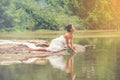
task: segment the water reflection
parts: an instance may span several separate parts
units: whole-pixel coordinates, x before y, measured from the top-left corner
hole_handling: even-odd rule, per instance
[[[1,65],[9,65],[9,67],[12,63],[12,65],[17,64],[21,64],[21,68],[24,62],[26,64],[30,64],[37,65],[35,64],[40,65],[46,65],[51,64],[54,69],[58,69],[65,72],[68,76],[68,80],[75,80],[75,75],[76,77],[74,70],[74,58],[76,54],[73,54],[69,56],[67,60],[65,60],[64,56],[59,56],[61,55],[57,56],[58,55],[52,56],[33,56],[25,57],[25,58],[18,61],[6,61],[1,63]],[[3,79],[1,80],[6,80],[4,79]]]
[[[94,39],[86,39],[86,41],[88,40],[88,44],[95,44],[96,46],[96,48],[95,49],[91,49],[89,46],[84,54],[71,55],[61,56],[31,56],[26,58],[19,62],[23,63],[21,64],[14,64],[6,66],[1,65],[0,68],[0,80],[119,80],[120,78],[119,76],[120,72],[120,44],[120,39],[116,38],[117,39],[109,38],[96,38]],[[23,64],[24,63],[26,64]]]
[[[71,54],[67,60],[66,61],[64,57],[59,55],[60,56],[54,55],[56,56],[48,56],[50,57],[46,56],[31,56],[26,58],[21,61],[24,63],[28,62],[27,63],[41,64],[42,65],[48,62],[49,61],[53,68],[56,68],[66,72],[70,77],[69,76],[69,80],[75,80],[76,75],[74,71],[74,58],[76,54],[72,54],[72,56]]]
[[[76,74],[74,71],[74,58],[76,54],[72,54],[68,60],[67,59],[66,68],[66,73],[70,74],[72,80],[75,80]]]

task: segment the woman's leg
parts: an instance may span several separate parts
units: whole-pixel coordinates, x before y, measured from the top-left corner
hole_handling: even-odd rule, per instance
[[[47,52],[46,48],[39,47],[41,48],[31,48],[30,47],[29,52],[34,51],[42,51]]]

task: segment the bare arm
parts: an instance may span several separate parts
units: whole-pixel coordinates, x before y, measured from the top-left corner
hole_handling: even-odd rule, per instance
[[[73,48],[73,37],[71,37],[70,42],[71,47]]]
[[[69,48],[73,51],[71,52],[75,52],[73,48],[73,45],[72,38],[70,38],[66,36],[65,39],[66,37],[66,41],[68,48]]]

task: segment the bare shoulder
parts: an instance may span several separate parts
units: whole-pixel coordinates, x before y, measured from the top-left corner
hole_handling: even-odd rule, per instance
[[[64,37],[69,39],[72,38],[72,35],[68,34],[70,33],[66,33],[65,32]]]
[[[69,35],[70,34],[66,33],[65,32],[64,37],[68,38],[66,37],[69,37]]]

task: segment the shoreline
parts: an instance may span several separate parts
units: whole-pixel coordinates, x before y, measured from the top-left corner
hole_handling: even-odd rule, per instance
[[[65,50],[58,52],[55,53],[51,52],[50,52],[34,51],[29,53],[29,46],[30,46],[34,47],[32,46],[43,47],[47,47],[49,46],[49,42],[48,42],[44,40],[0,40],[0,62],[3,62],[12,61],[10,62],[15,61],[19,61],[26,58],[27,57],[31,57],[29,58],[33,57],[33,59],[36,55],[38,57],[47,56],[45,57],[54,56],[59,56],[66,55],[70,55],[70,53],[66,50]],[[81,45],[77,44],[73,45],[75,46],[77,53],[83,52],[85,51],[85,47]],[[30,45],[27,44],[29,43]]]

